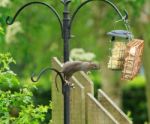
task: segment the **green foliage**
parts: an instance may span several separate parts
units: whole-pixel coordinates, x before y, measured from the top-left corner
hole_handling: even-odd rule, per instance
[[[2,54],[0,52],[0,73],[4,72],[5,71],[10,71],[10,64],[14,63],[15,64],[16,63],[14,59],[12,58],[10,53]]]
[[[23,106],[22,110],[19,114],[19,117],[14,121],[13,122],[14,124],[18,123],[16,124],[39,124],[43,122],[44,122],[45,118],[45,112],[46,114],[49,108],[48,106],[44,106],[40,105],[41,106],[36,107],[31,104],[30,105],[24,106]]]
[[[17,107],[19,109],[23,106],[28,105],[26,104],[31,104],[31,96],[32,96],[30,92],[25,89],[23,89],[23,90],[19,92],[15,92],[13,93],[10,91],[0,91],[0,98],[1,104],[0,102],[1,110],[2,110],[0,115],[1,115],[0,117],[3,118],[7,119],[7,116],[6,118],[2,116],[8,115],[9,112],[12,107]]]
[[[4,32],[4,31],[2,27],[0,27],[0,35],[5,33]]]
[[[131,111],[128,111],[127,114],[128,118],[133,122],[132,118],[132,114]]]
[[[98,92],[96,91],[101,88],[102,88],[101,83],[101,77],[99,71],[94,71],[96,72],[93,72],[90,74],[89,75],[91,79],[94,83],[94,90],[95,88],[94,92],[94,96],[97,97],[98,93],[97,95]]]
[[[0,52],[0,90],[4,90],[13,89],[11,88],[17,89],[19,87],[20,83],[17,78],[15,73],[14,72],[10,70],[10,65],[14,63],[15,65],[15,62],[13,58],[12,58],[10,53],[2,54]]]
[[[124,9],[126,4],[126,8],[127,6],[129,10],[130,9],[133,13],[132,15],[137,16],[139,16],[141,11],[142,7],[146,0],[121,0],[123,1],[119,1],[119,5]],[[134,8],[134,9],[133,10],[133,8]]]
[[[15,74],[11,71],[6,71],[8,72],[0,73],[0,90],[17,89],[16,90],[20,87],[20,83],[18,79],[17,78],[16,74]]]
[[[18,91],[10,91],[20,85],[20,83],[15,73],[10,70],[10,65],[11,63],[15,63],[14,59],[12,58],[10,54],[0,54],[0,65],[1,63],[0,70],[0,112],[0,123],[3,124],[10,124],[8,123],[15,124],[39,124],[44,122],[46,114],[51,107],[51,103],[49,106],[45,106],[41,105],[35,106],[33,99],[33,95],[31,91],[29,89],[25,88],[20,88],[20,90]]]
[[[138,88],[143,87],[144,87],[146,82],[146,80],[144,76],[139,76],[141,75],[137,76],[134,80],[130,81],[129,80],[127,84],[124,88],[126,89],[132,87],[138,87],[136,88],[140,87]]]
[[[146,98],[145,89],[145,81],[144,77],[140,77],[142,76],[138,77],[134,80],[128,83],[127,86],[124,87],[123,92],[123,98],[122,96],[123,104],[123,108],[125,112],[126,113],[130,113],[130,118],[132,118],[133,122],[136,124],[143,124],[147,119],[148,121],[147,112]],[[140,82],[142,83],[139,83]]]
[[[26,89],[23,89],[19,91],[21,92],[16,92],[13,93],[10,91],[3,92],[5,91],[0,91],[0,111],[0,120],[1,124],[5,124],[9,122],[9,123],[16,124],[39,124],[45,121],[45,115],[50,107],[48,106],[38,105],[40,106],[35,106],[33,103],[32,97],[32,93]]]

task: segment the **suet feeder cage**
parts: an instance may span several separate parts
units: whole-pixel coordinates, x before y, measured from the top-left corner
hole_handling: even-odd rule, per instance
[[[112,31],[107,33],[107,35],[112,36],[111,42],[110,55],[108,64],[108,68],[114,70],[122,70],[124,66],[125,53],[126,47],[127,42],[132,38],[132,34],[130,32],[123,30],[114,30]]]
[[[132,41],[127,44],[127,48],[125,54],[125,59],[124,68],[122,72],[122,79],[125,80],[131,80],[139,73],[142,61],[142,57],[144,46],[144,41],[142,40],[137,39],[133,39]]]

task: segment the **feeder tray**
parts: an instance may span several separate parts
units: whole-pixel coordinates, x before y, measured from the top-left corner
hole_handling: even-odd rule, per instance
[[[144,46],[144,42],[143,40],[135,39],[134,40],[128,43],[127,46],[125,58],[124,68],[122,72],[122,80],[131,80],[139,73],[142,61],[142,57]]]

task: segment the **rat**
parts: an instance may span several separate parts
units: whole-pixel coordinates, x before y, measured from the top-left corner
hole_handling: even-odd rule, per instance
[[[97,70],[100,69],[100,65],[96,64],[97,63],[89,62],[78,61],[74,61],[72,62],[68,62],[64,63],[64,64],[61,71],[59,73],[63,74],[64,76],[65,81],[68,82],[69,82],[70,78],[74,75],[73,74],[79,71],[82,71],[86,73],[89,71],[93,70]],[[58,90],[57,83],[56,78],[57,80],[58,72],[57,75],[55,77],[55,82],[57,90]]]

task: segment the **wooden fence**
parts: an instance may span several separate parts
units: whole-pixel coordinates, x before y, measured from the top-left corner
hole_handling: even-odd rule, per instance
[[[85,73],[81,72],[77,73],[72,78],[71,82],[75,84],[75,88],[71,90],[71,99],[70,103],[71,115],[71,124],[132,124],[132,123],[128,118],[113,102],[103,91],[99,89],[98,92],[98,99],[95,98],[93,94],[94,92],[94,88],[93,83]],[[63,96],[61,91],[58,92],[54,83],[52,83],[52,100],[53,104],[52,115],[52,124],[63,124],[64,120],[63,119],[63,112],[64,114],[63,105]],[[62,65],[58,59],[57,58],[53,58],[52,61],[52,66],[57,69],[61,71]],[[59,78],[58,81],[57,79],[59,85],[58,86],[60,90],[62,88]],[[54,82],[56,73],[53,73],[52,79],[53,81]]]

